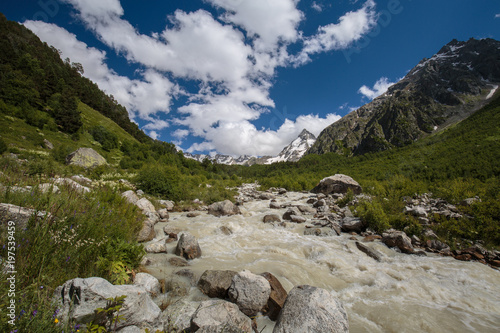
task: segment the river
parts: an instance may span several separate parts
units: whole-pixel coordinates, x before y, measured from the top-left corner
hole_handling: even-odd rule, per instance
[[[426,257],[402,254],[388,248],[381,242],[364,243],[383,254],[382,262],[378,262],[358,250],[351,235],[320,237],[303,235],[305,224],[288,223],[284,228],[261,222],[266,214],[283,214],[287,209],[269,209],[269,200],[252,200],[241,207],[242,215],[215,217],[204,212],[199,216],[190,219],[185,213],[171,213],[169,222],[156,224],[157,235],[163,235],[163,228],[167,225],[182,231],[187,231],[197,237],[203,252],[202,257],[191,261],[189,267],[198,278],[207,269],[240,271],[246,268],[256,274],[269,272],[276,276],[288,292],[296,285],[306,284],[334,291],[348,312],[350,332],[500,332],[500,272],[478,262],[462,262],[449,257],[442,257],[430,254]],[[169,245],[167,254],[148,254],[153,260],[153,265],[147,267],[156,278],[167,278],[180,268],[169,265],[165,259],[173,256],[175,243]],[[279,203],[304,204],[311,194],[288,192],[285,196],[276,196]],[[270,333],[275,324],[266,317],[259,316],[257,320],[259,331]],[[189,296],[200,299],[204,296],[193,286]],[[228,236],[220,230],[223,225],[233,231]],[[309,220],[313,215],[305,215]]]

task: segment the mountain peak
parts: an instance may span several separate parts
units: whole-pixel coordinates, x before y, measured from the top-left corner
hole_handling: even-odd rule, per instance
[[[343,154],[353,154],[357,155],[407,145],[437,130],[467,117],[487,102],[500,82],[500,42],[492,39],[471,39],[462,42],[454,39],[443,47],[430,58],[424,58],[401,80],[389,88],[387,92],[326,128],[322,132],[308,153],[318,153],[337,152]]]

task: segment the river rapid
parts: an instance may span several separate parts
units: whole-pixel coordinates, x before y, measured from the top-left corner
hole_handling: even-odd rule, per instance
[[[358,250],[351,235],[321,237],[303,235],[305,224],[286,223],[286,228],[261,222],[266,214],[282,215],[287,209],[269,209],[269,200],[252,200],[241,206],[242,215],[216,217],[203,212],[198,217],[190,218],[184,213],[171,213],[169,222],[158,223],[155,228],[158,235],[162,235],[165,226],[188,232],[197,237],[203,253],[202,257],[191,261],[189,267],[173,267],[166,261],[173,256],[175,243],[168,245],[168,254],[148,254],[154,263],[146,268],[158,279],[168,279],[176,271],[186,268],[192,270],[197,280],[205,270],[249,270],[254,273],[270,272],[277,277],[287,291],[297,285],[306,284],[334,291],[343,304],[349,316],[350,332],[500,332],[500,272],[480,263],[459,261],[449,257],[442,257],[430,254],[426,257],[402,254],[377,241],[364,244],[383,254],[382,262],[378,262]],[[289,192],[276,198],[279,203],[305,204],[311,194]],[[260,315],[257,319],[259,332],[272,333],[274,322]],[[187,297],[199,300],[205,297],[196,287],[192,287]],[[220,227],[228,227],[233,232],[227,236]],[[309,220],[313,215],[304,215]],[[363,237],[357,236],[361,242]]]

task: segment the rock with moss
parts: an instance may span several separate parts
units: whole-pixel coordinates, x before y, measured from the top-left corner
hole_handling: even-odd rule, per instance
[[[66,158],[66,163],[69,165],[73,165],[80,166],[84,168],[93,168],[99,166],[106,165],[107,163],[106,159],[98,153],[92,148],[80,148],[70,154]]]

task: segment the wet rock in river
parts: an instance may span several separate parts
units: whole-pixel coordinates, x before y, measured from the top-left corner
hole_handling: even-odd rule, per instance
[[[228,216],[233,215],[240,214],[240,210],[238,206],[234,205],[231,201],[227,200],[225,200],[225,201],[213,203],[208,208],[208,213],[215,216]]]
[[[285,220],[291,220],[291,216],[294,215],[298,216],[302,215],[300,211],[297,207],[291,207],[283,214],[282,218]]]
[[[415,253],[412,245],[411,240],[404,231],[389,230],[383,234],[382,241],[385,244],[389,247],[395,247],[400,249],[404,253]]]
[[[196,238],[192,235],[188,233],[183,233],[180,238],[178,242],[175,250],[175,254],[189,260],[201,257],[202,253],[201,249]]]
[[[263,217],[263,222],[266,223],[281,222],[281,218],[276,214],[268,214]]]
[[[202,275],[199,280],[198,285],[199,289],[206,295],[213,298],[215,297],[225,299],[228,295],[228,290],[231,285],[233,277],[238,273],[230,270],[206,270]]]
[[[365,223],[359,218],[351,217],[346,217],[342,220],[341,227],[342,231],[345,232],[354,232],[361,233],[366,227]]]
[[[377,261],[381,261],[381,255],[376,251],[365,245],[361,243],[356,241],[356,245],[359,250]]]
[[[237,304],[241,312],[249,316],[254,316],[266,306],[271,290],[270,284],[264,277],[254,274],[247,270],[244,270],[233,277],[231,285],[228,291],[229,299]]]

